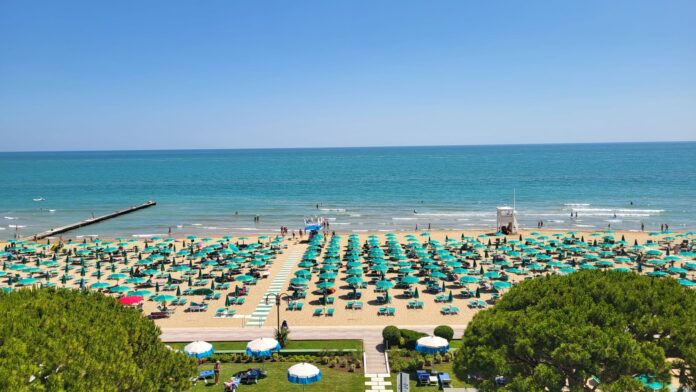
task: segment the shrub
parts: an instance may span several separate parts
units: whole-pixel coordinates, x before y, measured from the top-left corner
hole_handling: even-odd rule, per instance
[[[401,346],[410,350],[415,350],[416,342],[420,337],[428,336],[427,334],[416,331],[405,329],[400,329],[401,337]]]
[[[446,325],[442,325],[437,327],[436,327],[434,331],[434,335],[445,339],[448,341],[452,340],[454,333],[453,329],[450,326]]]
[[[383,329],[382,334],[383,340],[387,343],[389,347],[395,347],[400,345],[401,336],[402,336],[401,332],[398,327],[389,325]]]

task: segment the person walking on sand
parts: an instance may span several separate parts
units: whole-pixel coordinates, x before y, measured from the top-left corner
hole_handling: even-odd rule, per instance
[[[644,224],[645,223],[641,222],[641,232],[645,231],[644,230]]]

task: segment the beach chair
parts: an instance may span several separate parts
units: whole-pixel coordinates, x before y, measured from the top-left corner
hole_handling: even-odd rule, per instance
[[[387,308],[387,315],[390,316],[394,316],[395,314],[395,308],[391,307]]]
[[[228,309],[226,313],[227,318],[228,317],[231,317],[235,315],[236,314],[236,310],[232,309]]]
[[[451,379],[448,373],[439,373],[437,377],[441,388],[443,389],[451,387],[452,380]]]
[[[216,310],[215,317],[225,317],[226,313],[226,309],[224,308],[219,308]]]
[[[294,301],[290,301],[287,306],[287,310],[292,311],[295,309],[296,302]]]
[[[346,309],[353,309],[354,303],[354,301],[348,301],[346,304]]]
[[[295,311],[301,311],[303,308],[303,303],[301,302],[296,302],[295,307]]]
[[[410,309],[415,309],[416,305],[416,301],[409,301],[407,304],[407,308]]]
[[[357,310],[361,310],[363,307],[363,302],[359,301],[358,301],[353,304],[353,309]]]
[[[321,316],[323,313],[323,309],[321,308],[315,308],[313,314],[313,316]]]
[[[450,314],[450,310],[448,306],[441,308],[441,313],[444,315],[448,315]]]
[[[236,304],[239,305],[243,305],[245,302],[245,297],[238,297],[236,301]]]
[[[387,315],[387,308],[385,307],[380,307],[378,310],[378,315]]]
[[[328,297],[327,299],[327,303],[325,304],[329,305],[333,305],[334,303],[334,299],[335,301],[334,297]]]
[[[334,308],[327,308],[326,311],[325,316],[329,317],[330,316],[332,317],[334,313]]]
[[[460,311],[460,309],[458,307],[454,306],[450,306],[450,310],[449,310],[451,315],[455,315],[459,313]]]
[[[420,386],[427,386],[429,383],[429,376],[430,376],[428,372],[424,370],[418,370],[416,371],[417,385]]]

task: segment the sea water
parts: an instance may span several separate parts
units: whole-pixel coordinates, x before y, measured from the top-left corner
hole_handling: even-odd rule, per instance
[[[350,232],[437,229],[492,229],[495,225],[495,207],[515,204],[521,227],[535,228],[540,220],[546,228],[589,230],[613,229],[639,230],[642,222],[649,231],[666,222],[674,230],[696,230],[696,142],[664,143],[406,147],[229,150],[0,153],[0,239],[27,235],[148,201],[157,200],[157,206],[71,232],[69,236],[98,235],[104,237],[166,235],[170,229],[175,236],[194,234],[206,236],[276,233],[281,225],[295,230],[301,227],[305,216],[321,216],[329,219],[331,231]],[[578,218],[570,218],[571,212],[577,212]]]

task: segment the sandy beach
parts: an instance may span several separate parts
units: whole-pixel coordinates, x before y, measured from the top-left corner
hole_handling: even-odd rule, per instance
[[[159,294],[175,295],[175,290],[164,291],[170,277],[182,280],[176,287],[181,291],[189,288],[188,276],[196,281],[191,289],[209,287],[212,279],[197,279],[207,273],[214,277],[224,269],[211,263],[200,267],[201,260],[176,253],[193,245],[201,257],[200,250],[212,244],[240,246],[243,250],[246,244],[262,244],[245,255],[246,259],[239,272],[250,274],[249,260],[256,260],[261,253],[269,255],[267,262],[253,271],[264,271],[254,284],[246,284],[248,291],[243,304],[226,306],[226,295],[234,292],[234,286],[244,287],[243,282],[230,281],[227,289],[215,288],[220,297],[206,300],[204,295],[181,295],[188,300],[186,305],[166,307],[174,312],[167,318],[157,319],[155,323],[164,328],[218,327],[244,327],[275,326],[277,321],[274,297],[269,297],[270,307],[264,303],[270,287],[275,286],[277,292],[291,294],[288,288],[308,245],[297,237],[280,239],[272,246],[269,238],[250,237],[241,241],[235,238],[203,239],[163,239],[151,241],[121,239],[119,248],[127,250],[127,262],[120,256],[115,257],[117,267],[112,267],[108,257],[102,251],[99,269],[92,253],[84,250],[94,246],[109,250],[117,246],[115,241],[104,240],[100,242],[83,244],[80,240],[66,244],[65,248],[75,252],[82,250],[82,255],[71,258],[70,280],[62,283],[66,256],[59,253],[54,264],[49,261],[53,258],[50,250],[55,241],[48,245],[25,244],[38,252],[24,254],[24,265],[34,268],[23,271],[12,266],[19,262],[3,257],[5,280],[10,276],[24,277],[31,276],[37,280],[29,286],[49,283],[61,286],[78,288],[84,272],[86,288],[97,282],[107,282],[110,286],[126,284],[131,269],[151,268],[151,282],[161,290],[157,293],[155,287],[144,288],[150,292],[140,304],[145,315],[159,311],[160,303],[147,299]],[[334,298],[334,303],[327,306],[322,305],[323,296],[317,286],[317,275],[313,274],[308,283],[307,297],[298,301],[303,303],[303,310],[287,310],[288,303],[285,299],[281,305],[280,317],[292,326],[401,325],[446,324],[465,325],[479,309],[468,307],[470,299],[460,295],[464,287],[475,290],[478,284],[462,285],[447,281],[442,295],[454,294],[451,303],[436,303],[437,294],[428,292],[422,282],[413,286],[419,289],[419,301],[423,302],[423,309],[408,309],[407,304],[414,299],[403,295],[404,289],[390,289],[391,303],[386,306],[394,307],[394,316],[378,316],[378,310],[386,304],[378,302],[379,294],[372,283],[361,289],[363,309],[346,309],[352,289],[344,282],[345,260],[336,279],[335,293],[326,295]],[[491,254],[497,237],[501,242],[532,238],[551,239],[568,233],[542,230],[534,231],[525,230],[516,235],[482,238],[484,231],[433,231],[424,236],[419,232],[400,232],[395,234],[400,243],[407,244],[407,235],[417,236],[423,244],[429,239],[444,244],[447,239],[471,238],[485,245],[492,239]],[[610,234],[617,240],[625,239],[627,247],[657,240],[662,237],[644,232],[616,232]],[[155,268],[139,261],[158,253],[152,243],[159,243],[159,249],[168,248],[173,252],[166,256],[167,266]],[[553,268],[542,272],[531,272],[525,275],[507,274],[511,284],[542,274],[557,273]],[[488,302],[483,306],[488,307],[495,295],[504,295],[505,288],[497,293],[481,290],[479,299]],[[209,309],[199,312],[186,312],[191,302],[206,302]],[[361,245],[373,234],[384,245],[385,232],[367,233],[358,234]],[[574,237],[601,241],[603,234],[593,236],[592,232],[576,232]],[[459,307],[459,315],[443,315],[442,308],[448,305]],[[234,315],[216,318],[216,311],[221,308],[234,309]],[[345,249],[349,234],[339,234],[341,250]],[[674,266],[681,267],[693,258],[683,256]],[[494,269],[493,264],[479,263],[484,273]],[[111,273],[118,273],[117,269],[122,272],[121,278],[116,280],[107,278]],[[260,312],[264,314],[262,324],[251,322]],[[194,266],[177,271],[171,263],[172,259],[177,265]],[[364,277],[365,283],[378,278],[368,272]],[[631,268],[633,264],[616,262],[615,267]],[[129,291],[141,290],[136,279]],[[313,316],[315,309],[322,309],[323,316]],[[393,281],[396,274],[389,272],[385,276]],[[95,277],[97,268],[104,272],[99,278]],[[334,308],[333,315],[326,315],[327,308]],[[686,277],[693,279],[695,272],[689,271]],[[81,271],[80,260],[84,260],[85,272]],[[109,295],[121,296],[129,293],[121,292]],[[654,270],[646,267],[642,272],[647,273]],[[46,271],[52,272],[46,281]]]

